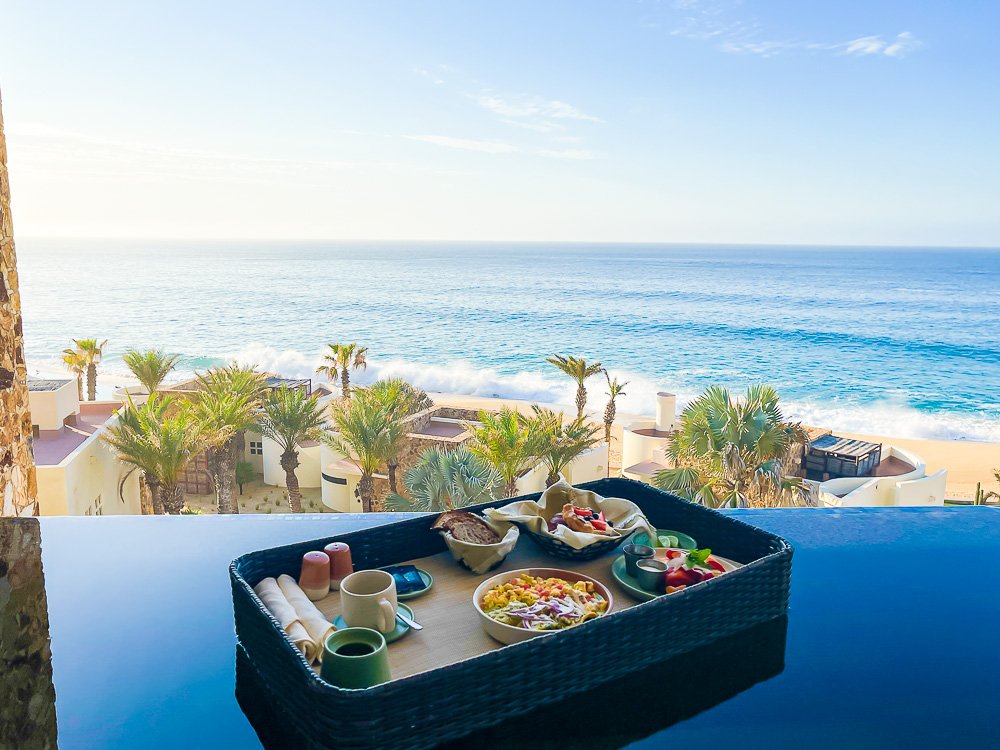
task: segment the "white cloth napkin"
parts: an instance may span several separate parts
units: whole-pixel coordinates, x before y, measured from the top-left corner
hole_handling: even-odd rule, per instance
[[[265,578],[254,588],[255,592],[278,622],[296,647],[301,651],[308,662],[312,663],[317,661],[316,645],[298,616],[294,607],[290,604],[281,590],[275,578]]]
[[[545,490],[538,501],[519,501],[499,508],[487,509],[483,512],[491,519],[523,523],[531,532],[556,538],[575,549],[581,549],[596,542],[626,535],[637,529],[643,529],[651,533],[652,529],[639,507],[632,502],[622,498],[605,498],[593,492],[574,488],[566,481],[560,481]],[[563,505],[571,502],[578,507],[587,507],[605,513],[605,517],[613,523],[609,535],[577,532],[560,523],[554,532],[549,532],[547,525],[551,518],[562,511]]]
[[[487,572],[506,558],[514,548],[519,538],[519,528],[514,524],[485,517],[484,522],[492,528],[501,538],[500,542],[492,544],[480,544],[467,542],[456,539],[447,531],[443,532],[442,536],[454,559],[463,562],[473,574],[482,574]]]
[[[324,645],[328,636],[336,630],[333,624],[326,618],[298,585],[294,578],[286,574],[280,576],[277,580],[278,586],[289,604],[293,607],[298,619],[302,624],[316,647],[316,660],[322,662],[324,650]]]

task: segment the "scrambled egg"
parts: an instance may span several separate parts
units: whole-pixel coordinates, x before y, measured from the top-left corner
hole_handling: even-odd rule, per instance
[[[592,582],[580,581],[572,584],[564,579],[523,576],[489,590],[483,597],[482,606],[485,611],[502,608],[513,602],[530,605],[544,597],[566,595],[579,599],[577,592],[585,594],[593,594],[594,588]]]

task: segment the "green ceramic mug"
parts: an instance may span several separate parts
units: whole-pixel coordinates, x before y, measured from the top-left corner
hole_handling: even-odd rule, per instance
[[[369,628],[354,627],[337,630],[329,636],[324,645],[324,654],[320,673],[323,680],[333,685],[343,688],[363,689],[389,681],[391,677],[386,642],[382,634]]]

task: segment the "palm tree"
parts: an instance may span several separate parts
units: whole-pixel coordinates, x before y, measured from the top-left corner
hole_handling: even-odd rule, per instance
[[[577,387],[575,402],[578,416],[583,416],[587,399],[587,392],[585,386],[586,379],[602,371],[601,363],[597,363],[588,365],[585,360],[570,356],[554,355],[546,360],[576,381]]]
[[[517,479],[536,464],[546,444],[546,435],[535,429],[514,409],[504,406],[497,414],[481,410],[478,416],[478,423],[467,423],[466,428],[473,436],[467,446],[471,452],[485,461],[500,473],[504,482],[504,497],[512,497],[517,493]]]
[[[156,431],[155,425],[163,420],[171,401],[151,398],[140,407],[135,406],[130,396],[126,395],[127,405],[119,411],[116,424],[109,426],[102,438],[116,453],[120,461],[139,470],[154,514],[163,514],[162,501],[159,492],[159,450],[153,438]],[[143,513],[147,513],[145,500],[143,500]]]
[[[393,405],[401,412],[403,416],[408,416],[432,407],[434,403],[425,391],[414,386],[400,377],[380,379],[364,389],[378,398],[386,404]]]
[[[87,369],[87,364],[83,356],[79,350],[75,349],[64,349],[62,360],[65,366],[74,374],[77,383],[78,397],[78,401],[83,401],[83,381],[84,375]]]
[[[377,381],[367,388],[356,392],[362,397],[376,399],[397,418],[401,420],[432,406],[433,402],[426,393],[400,378],[389,378]],[[406,436],[406,431],[402,429],[393,429],[394,442],[387,447],[386,466],[389,486],[392,493],[398,493],[397,474],[399,465],[398,456]]]
[[[287,498],[290,512],[302,513],[301,494],[295,470],[299,466],[298,447],[301,442],[319,437],[324,420],[323,410],[316,399],[306,393],[304,389],[282,387],[271,391],[263,402],[259,426],[262,435],[276,442],[281,449],[280,463],[286,475]]]
[[[156,392],[163,381],[174,368],[179,355],[168,355],[156,350],[139,351],[135,350],[128,350],[122,356],[123,362],[150,395]]]
[[[337,432],[324,435],[323,440],[331,447],[356,465],[362,474],[357,491],[362,503],[362,512],[372,512],[375,504],[374,474],[387,463],[398,449],[399,442],[404,432],[403,420],[397,410],[371,394],[362,391],[351,401],[339,401],[331,405],[333,419]]]
[[[616,400],[618,396],[625,395],[624,387],[628,385],[628,381],[620,382],[616,379],[612,379],[606,369],[604,371],[608,385],[608,394],[609,398],[604,413],[604,418],[605,440],[608,444],[610,452],[611,436],[611,432],[616,413]]]
[[[101,362],[104,347],[108,343],[106,339],[98,344],[97,339],[73,339],[78,351],[86,366],[87,387],[88,401],[96,400],[97,365]]]
[[[599,425],[590,425],[582,415],[567,423],[562,412],[555,412],[549,409],[533,405],[534,416],[530,418],[521,417],[528,428],[544,436],[544,441],[540,457],[547,467],[546,487],[558,482],[563,471],[580,455],[600,441],[596,436],[601,429]]]
[[[154,396],[137,408],[130,400],[124,409],[119,412],[117,424],[110,426],[102,437],[115,451],[119,460],[141,471],[152,500],[154,513],[180,514],[184,504],[183,488],[178,483],[189,463],[204,450],[206,445],[203,432],[185,404],[175,410],[173,399]]]
[[[265,377],[253,368],[231,365],[227,367],[214,368],[198,378],[201,388],[198,398],[192,406],[192,413],[204,430],[209,444],[206,453],[207,465],[216,493],[218,514],[239,513],[238,501],[234,499],[233,488],[239,451],[240,435],[260,422],[262,404],[265,396]]]
[[[323,364],[317,369],[317,373],[324,376],[331,381],[335,380],[339,375],[342,386],[342,395],[344,399],[350,399],[350,370],[367,369],[366,356],[368,349],[356,343],[345,344],[335,343],[327,345],[329,350],[323,357]]]
[[[676,467],[658,472],[654,478],[654,485],[690,500],[714,507],[775,507],[787,502],[803,502],[808,493],[802,480],[790,475],[791,466],[797,455],[796,448],[809,440],[800,424],[785,421],[779,406],[777,392],[768,385],[749,386],[743,399],[735,399],[722,386],[714,386],[689,404],[682,413],[678,430],[671,436],[667,452]]]
[[[422,453],[416,465],[406,472],[404,482],[409,493],[409,498],[390,493],[385,502],[386,509],[392,511],[409,511],[442,512],[493,500],[503,485],[503,479],[498,471],[462,446],[450,451],[431,446]]]

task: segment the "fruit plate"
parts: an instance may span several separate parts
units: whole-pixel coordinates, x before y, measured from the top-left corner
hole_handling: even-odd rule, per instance
[[[612,575],[615,579],[633,598],[643,601],[649,601],[665,595],[666,591],[659,594],[647,590],[641,587],[635,577],[626,572],[625,560],[624,555],[620,555],[613,562],[611,568]],[[742,566],[740,564],[713,554],[712,557],[720,562],[728,573]],[[666,549],[660,548],[655,551],[665,553]],[[663,559],[663,555],[658,554],[655,559]]]
[[[472,604],[486,633],[496,640],[507,645],[524,641],[539,636],[557,633],[577,627],[582,623],[557,630],[533,630],[502,623],[488,616],[482,608],[481,603],[485,595],[490,589],[524,575],[547,578],[559,578],[572,583],[586,581],[593,584],[596,592],[607,601],[607,609],[595,619],[599,619],[611,612],[613,605],[613,597],[609,589],[599,581],[589,576],[569,570],[546,568],[525,568],[498,574],[483,581],[476,589],[472,598]]]

